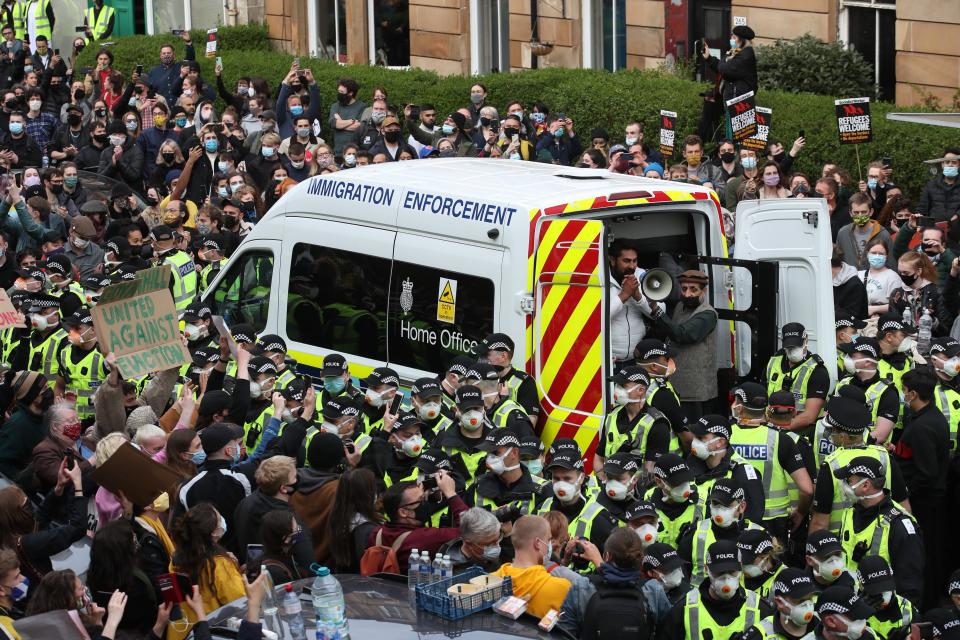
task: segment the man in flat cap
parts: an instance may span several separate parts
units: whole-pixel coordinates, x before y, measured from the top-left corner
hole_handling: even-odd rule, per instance
[[[679,274],[680,300],[669,314],[662,303],[650,301],[651,311],[657,330],[665,336],[667,342],[676,349],[676,372],[670,377],[688,420],[695,421],[705,413],[710,413],[713,407],[708,405],[717,397],[717,351],[716,330],[718,317],[716,311],[706,300],[709,279],[703,271],[690,269]]]

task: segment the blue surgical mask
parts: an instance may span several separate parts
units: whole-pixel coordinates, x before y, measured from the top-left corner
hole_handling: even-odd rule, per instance
[[[199,467],[199,466],[203,465],[206,460],[207,456],[206,452],[201,449],[194,453],[191,459],[194,464]]]
[[[958,173],[958,167],[952,166],[944,166],[942,170],[944,176],[949,178],[953,178],[957,177]]]
[[[220,197],[225,198],[229,197],[229,191],[227,187],[221,186],[222,187],[218,187],[218,193]]]
[[[187,118],[183,117],[178,117],[175,121],[176,125],[182,128],[186,127],[187,125]]]
[[[553,133],[554,137],[558,138],[562,138],[564,134],[564,130],[562,127],[558,127]]]
[[[229,163],[221,160],[217,162],[218,171],[222,173],[226,173],[229,169]]]
[[[446,123],[442,125],[442,132],[446,135],[451,135],[454,131],[454,126]],[[946,173],[946,168],[945,170],[945,175]]]
[[[204,146],[205,150],[209,153],[215,153],[218,149],[219,145],[217,139],[213,139],[204,141]]]
[[[137,103],[137,98],[135,97],[131,97],[128,101],[128,106],[132,106],[135,107]]]
[[[536,476],[541,476],[543,469],[543,462],[540,458],[522,462],[527,468],[530,474]]]
[[[731,49],[734,49],[738,47],[738,44],[736,38],[730,38],[729,41],[729,45]]]
[[[235,446],[232,456],[233,462],[235,464],[239,463],[240,459],[240,448],[239,444]]]
[[[20,122],[13,122],[9,123],[9,132],[16,135],[22,134],[24,128],[24,124]]]
[[[33,65],[26,65],[22,68],[25,74],[33,71],[34,69]]]
[[[868,254],[868,261],[871,268],[877,269],[883,267],[886,263],[886,256],[881,254]]]
[[[299,116],[303,114],[304,108],[300,105],[295,105],[290,108],[291,115],[295,116]]]
[[[519,153],[512,153],[509,157],[510,160],[522,160],[521,154]]]
[[[274,156],[276,149],[272,147],[262,147],[261,150],[262,155],[266,158],[270,158]]]
[[[542,124],[545,120],[545,114],[540,112],[531,113],[530,118],[534,123],[538,124]]]
[[[878,180],[875,178],[869,178],[867,182],[867,185],[869,189],[876,189],[878,184]]]
[[[343,392],[346,386],[346,381],[341,377],[328,377],[323,380],[324,389],[330,394],[337,395]]]
[[[23,601],[27,597],[30,584],[29,579],[25,575],[22,581],[16,585],[11,590],[11,599],[15,602]]]
[[[748,156],[741,159],[741,164],[744,169],[751,170],[757,168],[757,158]]]

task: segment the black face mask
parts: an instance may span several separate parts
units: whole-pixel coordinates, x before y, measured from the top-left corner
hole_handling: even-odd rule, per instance
[[[733,163],[736,157],[734,152],[728,152],[720,154],[720,158],[723,163]]]
[[[699,296],[690,297],[683,296],[682,295],[680,299],[685,309],[693,309],[697,308],[700,304],[700,300]]]
[[[480,119],[480,124],[485,127],[489,127],[491,123],[492,122],[490,118],[482,117]]]
[[[433,512],[432,506],[426,502],[421,502],[414,511],[414,518],[424,525],[427,525]]]
[[[174,153],[165,153],[161,154],[161,156],[164,161],[168,163],[172,163],[174,162],[176,158],[176,154]]]
[[[400,138],[400,131],[384,131],[384,137],[387,142],[394,144],[398,142]]]
[[[231,228],[236,225],[238,221],[238,217],[234,215],[224,214],[224,222],[226,227]]]
[[[82,121],[82,115],[73,113],[68,115],[67,122],[72,127],[77,127],[81,125]]]
[[[774,161],[780,164],[782,163],[786,156],[786,152],[782,152],[778,153],[773,156]]]
[[[96,117],[101,118],[105,118],[106,116],[106,110],[104,109],[96,109],[95,112]]]
[[[519,129],[513,128],[504,128],[504,134],[507,138],[511,138],[516,135],[519,135]]]
[[[51,407],[55,399],[53,390],[47,387],[42,393],[41,398],[41,402],[40,409],[44,412]]]
[[[905,274],[899,274],[901,279],[903,283],[909,286],[915,283],[917,279],[917,274],[903,275]]]
[[[104,134],[93,135],[93,140],[100,144],[106,144],[108,141],[108,135]]]
[[[51,189],[52,193],[58,195],[62,193],[64,188],[65,187],[61,184],[53,184],[55,185],[51,185]]]
[[[10,111],[15,111],[18,107],[18,102],[15,100],[7,100],[4,104],[5,108]]]
[[[254,201],[247,202],[241,202],[241,210],[245,213],[251,213],[255,211],[256,205]]]
[[[345,106],[349,104],[351,98],[348,93],[338,93],[337,100],[340,105]]]
[[[84,89],[77,89],[74,93],[74,98],[78,101],[85,99],[86,95],[86,93]]]
[[[145,196],[145,200],[149,205],[154,206],[158,204],[160,200],[155,196],[153,196],[148,194]]]

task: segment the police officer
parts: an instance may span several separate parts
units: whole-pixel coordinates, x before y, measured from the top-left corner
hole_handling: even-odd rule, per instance
[[[247,451],[254,451],[258,446],[270,419],[274,415],[272,397],[277,375],[276,367],[272,360],[263,356],[255,356],[250,359],[247,367],[250,379],[250,395],[251,399],[244,426],[244,444]]]
[[[485,415],[483,399],[480,389],[472,385],[463,385],[457,389],[456,396],[457,401],[456,408],[457,419],[456,428],[449,428],[437,438],[436,444],[450,457],[452,469],[466,480],[468,484],[484,472],[484,459],[487,453],[481,446],[492,429]]]
[[[876,337],[882,352],[878,367],[881,376],[892,381],[898,390],[902,390],[901,379],[906,372],[914,367],[912,350],[916,343],[912,336],[918,332],[911,324],[906,324],[895,314],[884,314],[878,319]]]
[[[742,566],[739,552],[733,540],[719,540],[709,545],[704,554],[706,568],[704,580],[672,608],[662,628],[662,639],[667,640],[700,640],[711,638],[718,640],[749,629],[771,614],[770,608],[757,593],[741,587]]]
[[[547,462],[555,456],[566,453],[576,458],[584,459],[583,453],[577,441],[572,438],[562,437],[564,438],[555,438],[548,451]],[[584,494],[588,497],[592,497],[599,493],[601,488],[599,478],[603,476],[603,470],[595,468],[593,473],[586,477],[583,488]]]
[[[881,376],[879,371],[880,345],[874,338],[862,337],[855,342],[845,345],[841,348],[844,353],[843,369],[847,376],[838,383],[838,391],[845,385],[853,385],[863,389],[866,402],[871,413],[872,435],[877,444],[886,442],[900,421],[900,399],[898,391],[892,381]]]
[[[443,392],[435,378],[421,378],[414,382],[411,388],[411,401],[413,409],[422,422],[423,434],[427,442],[432,442],[448,428],[454,425],[454,414],[447,411],[444,406],[442,400]]]
[[[843,515],[853,503],[852,497],[845,493],[833,473],[856,457],[869,456],[876,460],[883,472],[884,486],[891,490],[895,500],[906,501],[907,495],[905,485],[898,466],[885,449],[876,445],[865,444],[864,438],[870,419],[869,409],[863,403],[841,395],[832,397],[827,406],[827,414],[824,419],[826,427],[830,430],[830,437],[837,449],[825,458],[818,471],[812,511],[813,515],[810,527],[811,532],[826,528],[835,533],[839,532]]]
[[[794,530],[805,518],[809,510],[813,492],[813,484],[793,441],[787,433],[766,425],[767,394],[763,386],[753,382],[745,382],[734,390],[732,410],[733,418],[738,421],[733,425],[730,445],[760,474],[765,495],[763,526],[783,542],[787,540],[788,526]],[[798,505],[792,513],[789,492],[791,488],[797,489]]]
[[[465,378],[468,383],[476,385],[482,392],[486,414],[493,427],[510,429],[521,437],[534,434],[530,418],[524,409],[506,393],[506,389],[500,380],[499,375],[493,366],[485,362],[478,362],[473,364],[467,372]]]
[[[359,409],[348,402],[343,402],[343,398],[332,398],[324,402],[322,412],[322,422],[320,426],[313,425],[308,428],[301,448],[297,456],[299,466],[310,466],[310,458],[306,455],[314,438],[320,433],[329,433],[340,437],[344,444],[348,458],[356,465],[372,442],[372,437],[363,432],[358,419]]]
[[[185,310],[197,293],[198,281],[198,275],[193,261],[189,254],[177,248],[179,237],[169,226],[162,224],[154,227],[151,232],[150,236],[154,249],[157,265],[169,264],[171,268],[171,290],[176,308],[179,312]]]
[[[105,4],[104,0],[94,0],[93,5],[87,8],[84,13],[84,23],[86,39],[89,43],[105,39],[110,36],[114,28],[115,14],[114,8]]]
[[[452,522],[447,503],[435,481],[438,474],[444,471],[454,479],[456,491],[461,494],[465,488],[464,479],[456,474],[452,469],[449,457],[440,449],[432,448],[424,451],[416,458],[417,482],[425,487],[426,498],[425,502],[430,506],[429,513],[431,514],[429,518],[430,526],[435,528],[456,526]]]
[[[770,591],[770,597],[776,609],[775,613],[769,618],[762,620],[758,627],[766,640],[793,640],[806,637],[807,631],[815,626],[814,616],[816,591],[810,576],[797,568],[787,567],[780,572],[772,583]]]
[[[550,511],[556,511],[564,514],[570,524],[571,536],[575,528],[575,522],[580,516],[588,500],[583,490],[585,477],[583,461],[580,457],[569,452],[563,452],[553,456],[545,471],[550,479],[550,484],[543,486],[540,491],[541,501],[538,512],[541,515]]]
[[[188,349],[192,353],[199,349],[219,344],[219,336],[216,329],[212,323],[212,310],[206,302],[200,300],[196,300],[184,310],[179,319],[185,323],[183,332],[188,342]]]
[[[83,288],[75,279],[72,265],[68,257],[62,253],[48,257],[44,264],[45,273],[52,287],[50,294],[59,299],[61,303],[62,314],[69,315],[86,302]]]
[[[698,585],[707,577],[705,570],[708,549],[715,540],[730,541],[734,546],[742,531],[749,529],[760,529],[759,525],[753,523],[744,517],[748,504],[743,488],[734,480],[722,477],[713,483],[709,496],[709,517],[703,519],[694,526],[686,529],[682,534],[678,544],[678,552],[681,558],[690,563],[690,572],[691,584]]]
[[[691,454],[686,461],[695,476],[699,500],[704,504],[709,496],[712,484],[719,478],[732,478],[743,489],[746,501],[746,517],[752,522],[761,522],[764,514],[764,498],[762,478],[753,466],[733,450],[729,443],[732,436],[732,428],[722,416],[710,414],[688,424],[694,438],[691,444]]]
[[[197,295],[205,292],[226,263],[224,238],[219,232],[202,237],[196,250],[198,260],[206,264],[200,269]],[[214,296],[219,304],[223,301],[226,292],[216,291]]]
[[[446,408],[451,412],[455,412],[456,406],[456,391],[463,383],[468,370],[474,365],[474,360],[467,356],[463,355],[458,355],[453,358],[443,375],[439,378],[439,383],[443,391],[443,401]]]
[[[371,436],[383,426],[385,418],[389,412],[390,406],[394,398],[399,392],[399,376],[393,369],[384,367],[374,369],[365,381],[367,387],[360,415],[363,432]],[[393,419],[397,418],[394,414]]]
[[[321,394],[321,399],[324,404],[327,400],[337,398],[342,401],[353,404],[359,408],[363,402],[364,394],[353,385],[353,381],[349,371],[347,360],[344,356],[338,353],[330,353],[325,356],[322,364],[321,375],[323,382],[323,390]]]
[[[602,484],[601,490],[594,495],[583,509],[578,520],[573,524],[574,538],[587,538],[601,550],[607,538],[614,529],[626,521],[626,510],[637,498],[636,492],[640,469],[634,456],[628,453],[616,453],[606,459],[603,466],[605,480]]]
[[[96,305],[104,289],[111,284],[120,280],[115,280],[109,276],[100,274],[96,274],[82,279],[80,283],[83,291],[83,304],[91,308]]]
[[[647,373],[638,366],[620,368],[613,377],[613,403],[615,408],[606,414],[594,457],[594,468],[602,468],[604,460],[609,455],[624,452],[634,454],[638,462],[643,464],[647,471],[652,471],[655,458],[669,451],[680,452],[679,445],[670,428],[669,422],[659,410],[646,405],[646,396],[650,383]]]
[[[835,309],[835,340],[837,351],[837,379],[842,378],[845,374],[844,366],[843,362],[845,353],[842,349],[843,346],[854,343],[860,337],[857,332],[866,326],[866,322],[847,312],[841,309]]]
[[[659,515],[652,502],[645,500],[637,500],[627,507],[624,514],[623,520],[635,533],[640,539],[644,549],[657,542],[659,535]]]
[[[533,378],[525,372],[516,370],[511,364],[515,349],[514,341],[507,335],[503,333],[492,333],[479,342],[475,350],[478,357],[485,358],[497,371],[500,377],[500,381],[508,392],[508,397],[518,403],[528,415],[532,425],[535,425],[540,411],[540,404],[535,382]]]
[[[843,513],[840,537],[845,552],[848,569],[856,570],[861,559],[868,555],[878,555],[888,562],[893,570],[897,592],[919,607],[923,590],[925,560],[923,542],[915,519],[899,504],[892,499],[884,485],[885,472],[878,459],[859,455],[834,472],[835,477],[844,483],[844,492],[854,497],[854,506]]]
[[[867,620],[873,613],[873,609],[860,597],[856,593],[852,586],[833,586],[820,592],[817,598],[815,612],[821,623],[812,631],[805,636],[803,640],[834,640],[857,639],[869,640],[874,636],[867,628]]]
[[[636,345],[635,352],[637,365],[646,371],[651,382],[647,389],[646,404],[658,410],[667,417],[673,432],[683,444],[685,449],[689,449],[689,443],[693,436],[686,430],[687,418],[681,407],[679,398],[669,378],[676,370],[675,356],[677,351],[660,340],[654,339],[643,339]]]
[[[645,548],[642,563],[642,568],[646,576],[661,583],[671,605],[675,605],[682,598],[693,588],[684,574],[683,563],[674,547],[668,544],[658,541]]]
[[[544,471],[545,457],[546,453],[544,444],[540,438],[536,436],[523,436],[521,440],[520,452],[522,464],[527,467],[535,481],[545,484],[549,481],[545,477]]]
[[[371,469],[384,490],[399,482],[417,480],[416,460],[424,450],[425,441],[421,433],[422,421],[414,413],[401,411],[397,421],[385,421],[383,427],[372,435],[373,441],[361,458],[361,466]]]
[[[30,334],[30,322],[28,318],[30,293],[17,289],[10,294],[10,301],[16,312],[22,314],[26,327],[8,326],[0,332],[0,364],[7,367],[17,369],[12,366],[12,360],[22,341],[26,341]],[[26,369],[22,366],[18,370]]]
[[[853,589],[857,588],[854,574],[847,570],[847,559],[839,537],[826,529],[810,533],[807,540],[805,562],[808,574],[813,581],[814,587],[818,592],[835,585],[840,585]]]
[[[487,453],[485,463],[488,471],[478,476],[473,486],[467,488],[468,496],[467,501],[469,505],[493,509],[509,505],[517,508],[521,514],[534,514],[539,486],[532,479],[527,468],[520,464],[520,440],[516,433],[509,429],[498,428],[489,432],[479,448]]]
[[[255,348],[257,337],[256,332],[251,325],[244,323],[239,323],[230,327],[230,333],[238,349],[246,351],[254,355]],[[231,359],[226,368],[226,376],[229,378],[237,378],[238,366],[236,359]]]
[[[30,293],[26,306],[28,310],[29,338],[20,340],[20,345],[11,356],[10,361],[12,368],[16,370],[28,370],[42,373],[53,388],[57,378],[61,350],[69,344],[66,339],[67,333],[61,325],[59,312],[60,308],[60,301],[44,292]]]
[[[687,528],[694,526],[703,518],[705,511],[704,506],[698,498],[694,482],[695,476],[681,457],[671,452],[663,455],[655,461],[653,473],[654,486],[645,496],[657,509],[660,528],[657,540],[676,547],[683,531]]]
[[[85,427],[93,423],[95,412],[92,400],[95,393],[110,371],[105,356],[100,350],[92,316],[86,307],[81,307],[63,322],[68,329],[67,342],[58,354],[59,362],[57,382],[55,392],[60,398],[68,394],[75,396],[77,414]]]
[[[741,532],[737,539],[737,546],[740,551],[743,565],[743,583],[746,588],[755,591],[767,602],[772,603],[771,591],[774,580],[786,566],[775,556],[773,539],[768,531],[764,529],[748,529]]]
[[[767,390],[768,396],[776,391],[787,390],[794,394],[796,401],[797,413],[790,430],[799,431],[812,427],[816,422],[830,389],[830,379],[829,374],[819,355],[810,352],[807,347],[807,332],[801,323],[789,323],[782,326],[782,349],[776,352],[769,360],[766,371]]]
[[[296,379],[295,363],[291,358],[288,365],[287,346],[283,338],[275,334],[266,334],[258,338],[255,348],[264,356],[272,360],[276,366],[277,374],[275,389],[280,392]]]
[[[894,629],[908,627],[919,614],[909,600],[896,593],[896,584],[892,570],[886,560],[879,556],[870,555],[860,560],[858,571],[858,580],[864,600],[874,609],[875,613],[868,620],[868,625],[880,638],[885,640]]]
[[[934,391],[934,400],[936,406],[947,420],[949,429],[949,445],[951,453],[957,451],[958,441],[958,425],[960,425],[960,377],[956,374],[960,373],[960,342],[950,337],[935,338],[931,343],[929,363],[937,378],[937,382]]]

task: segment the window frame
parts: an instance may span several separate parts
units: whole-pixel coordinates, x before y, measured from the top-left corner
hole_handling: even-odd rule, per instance
[[[840,0],[837,26],[839,39],[849,50],[856,50],[850,39],[850,15],[847,9],[865,9],[874,11],[874,59],[867,61],[872,65],[874,74],[873,79],[874,85],[879,86],[881,78],[881,55],[880,17],[882,11],[893,11],[896,17],[896,0],[889,2],[884,2],[880,0]],[[896,87],[896,58],[894,54],[893,69],[893,79],[894,91]],[[888,96],[884,99],[892,99],[892,96]]]
[[[216,314],[223,316],[229,327],[247,320],[224,316],[224,309],[216,301],[216,293],[224,283],[228,281],[235,269],[239,269],[241,264],[246,265],[249,259],[258,255],[272,258],[272,266],[269,289],[273,289],[276,285],[278,267],[279,253],[272,242],[252,244],[235,253],[227,267],[222,270],[204,293],[203,300],[211,303],[211,308],[216,310]],[[267,312],[264,317],[263,326],[254,328],[258,334],[266,332],[272,324],[271,320],[275,310],[269,295],[263,297],[267,305]],[[240,282],[242,286],[244,273],[240,272]]]

